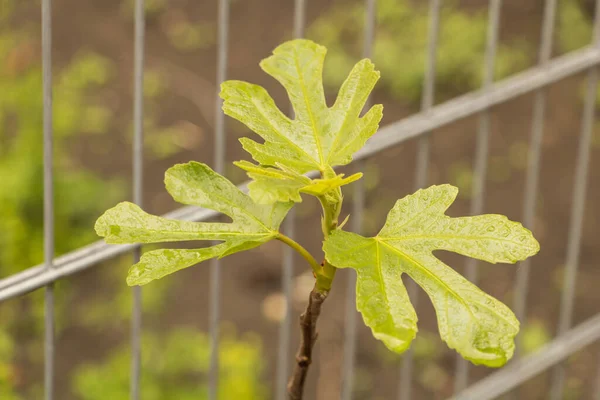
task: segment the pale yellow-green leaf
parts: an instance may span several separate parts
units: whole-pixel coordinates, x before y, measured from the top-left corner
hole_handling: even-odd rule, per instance
[[[294,109],[295,119],[290,119],[281,112],[265,89],[257,85],[239,81],[226,81],[221,86],[221,96],[224,100],[223,109],[225,113],[245,124],[263,139],[265,143],[258,143],[245,137],[241,141],[243,146],[261,166],[280,169],[299,175],[317,169],[323,174],[334,166],[348,164],[352,159],[352,155],[364,145],[367,139],[375,133],[382,116],[382,105],[373,106],[364,116],[360,117],[361,112],[372,89],[379,78],[379,73],[368,59],[361,60],[355,65],[340,90],[333,107],[327,107],[323,90],[322,71],[326,49],[310,40],[296,39],[285,43],[277,47],[271,56],[261,62],[262,69],[282,84],[286,90]],[[249,190],[260,192],[252,196],[265,202],[281,199],[281,195],[294,201],[300,201],[300,196],[291,195],[285,190],[279,194],[269,195],[265,193],[268,189],[268,185],[256,185]],[[269,179],[271,183],[278,179],[286,181],[283,186],[289,189],[291,184],[287,176],[278,177],[271,175]],[[336,181],[345,185],[353,180]],[[319,189],[314,188],[308,192],[312,194]],[[256,177],[256,172],[250,171],[252,177]],[[274,184],[273,191],[278,190]]]
[[[458,189],[449,185],[440,185],[421,190],[398,201],[389,214],[386,223],[376,237],[368,238],[339,230],[334,231],[327,239],[324,245],[327,260],[338,268],[350,267],[357,271],[357,306],[376,337],[380,339],[392,350],[401,351],[408,347],[417,330],[417,319],[402,282],[401,275],[406,272],[428,294],[436,310],[440,335],[447,344],[473,363],[496,367],[503,365],[513,356],[514,338],[519,330],[519,322],[507,306],[482,291],[433,255],[433,251],[446,250],[494,263],[515,263],[539,252],[539,245],[529,230],[501,215],[484,215],[472,217],[451,218],[443,214],[456,198]]]
[[[300,191],[311,184],[311,179],[294,171],[256,165],[246,161],[233,162],[238,167],[246,171],[248,175],[253,181],[248,184],[249,194],[256,203],[263,204],[270,204],[279,201],[285,202],[288,201],[301,202]]]
[[[278,228],[293,203],[283,203],[279,202],[268,205],[257,204],[228,180],[215,172],[204,164],[193,162],[180,164],[169,169],[165,176],[165,184],[169,192],[176,201],[218,211],[230,217],[233,222],[218,222],[214,223],[171,220],[148,214],[135,204],[124,202],[107,211],[97,220],[95,228],[98,235],[105,238],[107,243],[148,243],[201,240],[206,241],[218,241],[222,243],[205,248],[188,250],[166,249],[151,251],[143,255],[138,263],[131,267],[127,280],[128,285],[141,285],[210,258],[221,257],[240,251],[250,249],[274,238],[278,235]]]
[[[353,182],[361,178],[363,174],[361,173],[356,173],[344,179],[345,174],[339,174],[332,178],[320,179],[316,179],[312,180],[310,184],[305,187],[301,189],[302,192],[311,194],[315,196],[320,196],[325,195],[329,193],[335,189]]]
[[[259,166],[246,161],[233,162],[238,167],[246,171],[252,180],[248,185],[250,195],[255,202],[261,204],[270,204],[277,201],[282,202],[292,201],[297,202],[302,202],[300,194],[305,193],[315,196],[323,196],[344,185],[354,182],[362,177],[362,173],[356,173],[344,179],[344,174],[335,175],[331,169],[331,171],[334,175],[332,178],[319,179],[311,179],[294,171],[280,164],[275,165],[279,168]]]

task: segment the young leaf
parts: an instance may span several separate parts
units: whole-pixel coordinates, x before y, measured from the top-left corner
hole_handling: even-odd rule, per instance
[[[375,133],[382,116],[382,105],[373,106],[361,119],[360,114],[371,91],[379,78],[379,73],[369,59],[360,60],[355,66],[342,86],[333,107],[326,107],[322,78],[322,71],[326,48],[308,40],[299,39],[287,42],[277,47],[271,56],[261,62],[261,68],[283,85],[288,94],[296,115],[292,121],[281,112],[265,89],[260,86],[240,81],[226,81],[221,86],[221,96],[224,100],[223,109],[226,114],[240,121],[264,139],[263,145],[245,137],[240,140],[243,146],[260,165],[250,172],[248,165],[241,166],[256,180],[268,180],[270,184],[278,180],[284,181],[272,188],[269,195],[265,194],[266,184],[259,184],[249,187],[251,195],[258,201],[266,203],[276,201],[300,201],[300,192],[311,192],[305,188],[311,185],[310,180],[302,181],[297,177],[313,170],[319,170],[323,174],[334,166],[349,164],[353,154],[363,146],[367,139]],[[277,177],[273,172],[274,168],[280,170],[283,176]],[[339,177],[339,185],[351,183]],[[293,185],[288,174],[294,174]]]
[[[502,215],[485,215],[455,218],[443,214],[456,198],[459,189],[449,185],[440,185],[419,191],[398,201],[387,217],[386,223],[377,236],[369,238],[339,230],[334,231],[323,244],[327,261],[339,268],[348,267],[357,270],[357,307],[376,338],[380,339],[392,350],[400,352],[408,348],[417,331],[417,318],[401,279],[401,274],[406,273],[427,292],[436,310],[440,334],[447,344],[473,363],[496,367],[502,366],[511,358],[514,350],[514,339],[519,329],[519,322],[508,307],[479,289],[433,255],[433,250],[446,250],[494,263],[515,263],[539,252],[539,245],[530,232],[519,223],[510,221]]]
[[[245,170],[253,181],[248,184],[250,195],[255,202],[261,204],[270,204],[277,201],[284,202],[290,201],[301,202],[300,193],[306,193],[316,196],[322,196],[341,186],[354,182],[362,177],[362,173],[356,173],[345,179],[343,174],[336,175],[332,170],[332,178],[320,179],[311,179],[294,171],[280,164],[275,165],[279,168],[267,167],[256,165],[246,161],[233,162],[238,167]]]
[[[106,243],[149,243],[194,240],[222,241],[223,243],[200,249],[164,249],[152,251],[144,254],[139,262],[130,268],[127,281],[130,286],[143,285],[151,281],[211,258],[224,256],[256,247],[278,236],[278,228],[293,203],[276,203],[269,205],[259,205],[254,203],[250,197],[242,192],[228,180],[211,169],[205,164],[192,162],[173,166],[165,173],[165,184],[168,191],[176,201],[218,211],[230,217],[233,223],[208,223],[171,220],[151,215],[145,212],[136,205],[128,202],[124,202],[107,211],[97,220],[95,228],[98,235],[105,238]]]

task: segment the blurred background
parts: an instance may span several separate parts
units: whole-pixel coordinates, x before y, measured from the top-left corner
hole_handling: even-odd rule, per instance
[[[131,199],[133,72],[133,0],[54,0],[53,21],[56,253],[61,255],[97,240],[92,227],[96,217],[117,202]],[[195,160],[213,164],[217,50],[217,1],[146,0],[146,55],[144,85],[144,204],[147,211],[159,215],[177,208],[163,187],[163,173],[171,164]],[[42,84],[39,0],[0,0],[0,279],[43,262]],[[124,280],[133,256],[129,253],[57,282],[57,399],[103,400],[129,398],[131,292]],[[527,317],[522,326],[523,355],[531,353],[555,337],[562,286],[586,77],[579,73],[549,86],[542,149],[542,165],[533,230],[543,249],[532,261]],[[222,329],[220,398],[224,400],[273,399],[279,324],[287,311],[281,289],[281,244],[273,241],[247,254],[230,256],[222,261]],[[209,269],[205,263],[144,287],[142,399],[207,399],[206,378],[209,360],[208,317]],[[371,100],[385,105],[382,127],[419,111],[422,96],[428,29],[428,2],[421,0],[378,0],[373,59],[382,76]],[[515,221],[523,218],[523,195],[535,95],[526,94],[491,109],[490,155],[486,178],[485,212],[504,214]],[[295,6],[291,0],[231,0],[227,77],[262,84],[284,110],[288,105],[283,89],[257,66],[276,45],[291,38]],[[0,303],[0,400],[43,399],[43,289]],[[483,77],[488,8],[487,0],[446,0],[442,6],[435,91],[435,105],[481,87]],[[328,97],[332,100],[353,64],[361,58],[365,15],[363,0],[308,0],[305,36],[329,47],[324,76]],[[366,206],[362,222],[365,234],[377,233],[394,201],[414,191],[417,140],[410,140],[364,161]],[[460,195],[449,214],[468,215],[474,176],[473,169],[478,118],[468,117],[432,133],[428,184],[448,182],[459,187]],[[594,128],[575,304],[574,326],[599,312],[600,299],[600,126]],[[347,269],[340,273],[320,321],[316,355],[306,391],[307,399],[329,400],[340,397]],[[544,0],[505,0],[502,7],[495,79],[501,79],[537,64]],[[439,338],[432,306],[423,294],[418,305],[420,331],[414,343],[413,398],[442,399],[452,395],[455,355]],[[401,357],[391,353],[359,322],[353,398],[376,400],[397,398]],[[590,44],[594,6],[589,0],[558,0],[552,56],[558,56]],[[599,343],[569,357],[565,399],[591,399],[599,362]],[[480,287],[512,306],[516,267],[479,263]],[[318,255],[319,203],[308,199],[297,206],[296,238]],[[312,286],[312,274],[300,259],[294,270],[291,353],[299,341],[295,323]],[[226,118],[227,161],[246,159],[237,138],[252,134],[234,120]],[[545,372],[522,386],[519,399],[546,399],[551,375]],[[235,183],[246,181],[245,173],[228,163],[225,174]],[[461,256],[442,254],[442,258],[461,273],[465,263]],[[472,366],[469,376],[473,382],[493,371]],[[351,210],[354,190],[345,191],[347,211]]]

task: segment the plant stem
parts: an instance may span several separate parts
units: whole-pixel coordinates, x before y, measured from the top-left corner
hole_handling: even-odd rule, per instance
[[[320,265],[309,252],[301,245],[289,237],[281,233],[278,234],[277,239],[291,247],[301,255],[311,266],[314,275],[317,281],[316,286],[318,290],[322,292],[330,290],[335,271],[332,272],[327,266],[329,265],[325,262]]]
[[[312,361],[312,350],[317,339],[316,324],[321,312],[321,308],[329,293],[336,270],[334,266],[325,260],[315,268],[314,258],[302,247],[286,236],[282,235],[279,239],[291,246],[303,255],[303,250],[310,258],[305,257],[312,266],[316,280],[315,285],[310,293],[307,308],[300,316],[301,342],[296,357],[296,364],[288,385],[289,400],[302,400],[304,386],[310,365]],[[323,196],[318,197],[323,209],[322,227],[324,238],[328,237],[332,231],[337,228],[343,197],[338,187],[334,201]],[[323,171],[321,171],[322,178],[326,177]]]
[[[336,203],[329,203],[323,195],[318,197],[323,209],[322,229],[325,240],[329,236],[331,232],[337,228],[338,224],[338,220],[341,210],[342,200],[341,190],[338,196],[340,201]],[[322,264],[323,275],[329,279],[328,291],[331,287],[331,284],[334,278],[336,272],[336,268],[328,262],[325,259]]]
[[[339,214],[341,210],[341,201],[338,203],[328,203],[324,196],[319,196],[318,198],[321,204],[323,211],[322,229],[325,238],[327,238],[332,231],[337,228]]]
[[[288,394],[290,400],[302,400],[303,396],[303,390],[309,367],[312,361],[312,350],[317,339],[316,324],[321,312],[321,308],[328,295],[328,291],[321,291],[315,286],[311,292],[306,310],[300,315],[301,341],[296,357],[296,364],[292,375],[288,384]]]
[[[292,248],[296,251],[310,264],[312,269],[315,274],[321,274],[321,266],[307,250],[301,245],[295,241],[291,238],[281,233],[280,232],[276,239],[286,244]]]

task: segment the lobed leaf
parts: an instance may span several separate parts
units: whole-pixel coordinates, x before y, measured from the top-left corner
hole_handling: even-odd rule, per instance
[[[131,266],[127,280],[128,285],[142,285],[184,268],[189,267],[207,259],[224,256],[255,247],[278,236],[278,228],[293,203],[289,202],[285,203],[279,202],[268,205],[257,204],[228,180],[211,169],[205,164],[191,162],[186,164],[178,164],[168,170],[165,175],[165,184],[168,191],[175,200],[181,203],[207,208],[220,212],[230,217],[233,222],[221,223],[193,222],[172,220],[148,214],[135,204],[123,202],[105,212],[96,222],[95,228],[98,235],[105,238],[106,243],[151,243],[190,240],[200,240],[221,241],[222,243],[205,248],[188,250],[163,249],[145,253],[137,264]]]
[[[419,191],[398,201],[390,212],[384,226],[377,236],[369,238],[339,230],[333,231],[324,244],[326,259],[338,268],[348,267],[357,270],[357,307],[373,334],[392,350],[400,352],[408,348],[417,331],[417,318],[400,277],[405,272],[422,287],[429,296],[435,308],[441,337],[447,344],[473,363],[496,367],[504,365],[514,353],[514,338],[519,330],[519,322],[507,306],[482,291],[433,255],[434,250],[446,250],[494,263],[498,262],[515,263],[539,252],[539,245],[529,230],[501,215],[483,215],[472,217],[451,218],[443,214],[456,198],[458,189],[450,185],[440,185]]]
[[[284,115],[264,88],[250,83],[238,81],[227,81],[222,84],[220,94],[224,101],[223,109],[226,114],[238,120],[255,132],[265,141],[261,144],[247,138],[240,139],[243,147],[260,164],[253,169],[246,163],[238,165],[247,171],[251,178],[264,182],[249,186],[251,196],[256,200],[263,203],[286,200],[301,201],[300,192],[313,193],[310,189],[306,190],[308,183],[299,176],[316,169],[323,174],[335,166],[348,164],[352,159],[352,155],[364,145],[367,139],[375,133],[382,116],[382,105],[373,106],[362,118],[360,114],[372,89],[379,78],[379,73],[369,59],[361,60],[355,65],[343,85],[333,106],[327,107],[323,87],[322,72],[326,49],[309,40],[297,39],[285,43],[277,47],[271,56],[261,62],[261,68],[285,87],[296,115],[293,120]],[[336,183],[330,191],[355,180],[338,176]],[[274,170],[280,170],[280,175],[275,174]]]
[[[317,179],[311,179],[294,171],[280,164],[276,164],[278,168],[259,166],[246,161],[233,162],[237,166],[247,171],[248,175],[253,181],[248,184],[250,195],[255,202],[261,204],[270,204],[274,202],[285,202],[289,201],[300,202],[302,201],[300,194],[307,193],[316,196],[323,196],[340,187],[355,181],[362,177],[362,173],[356,173],[344,179],[344,174],[336,174],[332,171],[333,178]]]

